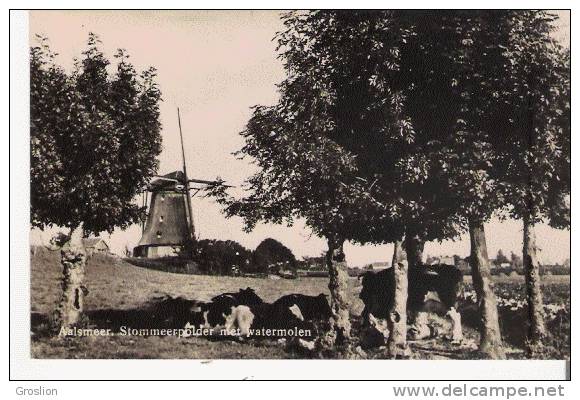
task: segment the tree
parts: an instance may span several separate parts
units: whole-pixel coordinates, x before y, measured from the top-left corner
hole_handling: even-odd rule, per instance
[[[267,238],[262,241],[253,252],[252,256],[252,260],[259,272],[268,273],[273,266],[277,273],[277,271],[283,268],[294,270],[296,269],[296,259],[291,250],[275,239]]]
[[[335,91],[344,108],[335,107],[336,119],[343,118],[333,138],[359,157],[365,176],[380,176],[375,190],[383,189],[394,201],[398,198],[402,204],[397,213],[405,227],[405,246],[410,265],[419,264],[424,241],[456,236],[464,226],[473,230],[474,275],[484,320],[482,336],[482,348],[501,357],[501,340],[494,295],[491,289],[488,258],[484,248],[483,222],[499,207],[499,201],[492,201],[495,190],[488,171],[493,156],[488,145],[478,137],[478,118],[469,118],[470,100],[465,93],[473,90],[473,99],[479,99],[476,85],[471,82],[454,90],[465,72],[472,73],[469,59],[459,44],[473,42],[468,36],[470,14],[449,12],[391,12],[363,13],[318,12],[293,20],[302,28],[297,30],[302,38],[317,35],[316,40],[301,44],[294,53],[295,71],[317,79],[312,85],[326,86],[327,92]],[[482,17],[472,19],[481,25],[486,22]]]
[[[398,223],[405,234],[404,245],[410,266],[420,263],[423,241],[456,236],[463,229],[470,229],[474,283],[482,313],[481,349],[490,357],[503,357],[495,297],[493,293],[483,225],[502,204],[494,180],[496,155],[486,138],[493,109],[486,99],[493,99],[487,84],[501,69],[482,57],[497,38],[488,36],[494,15],[487,13],[459,12],[419,12],[397,11],[347,13],[335,11],[290,14],[285,20],[288,30],[282,33],[279,43],[286,49],[281,54],[292,77],[282,86],[283,104],[307,111],[331,125],[328,134],[334,141],[356,157],[357,174],[367,183],[366,192],[390,211],[391,225],[374,225],[372,240],[380,242],[401,240],[388,230]],[[474,41],[472,29],[478,36]]]
[[[196,254],[194,258],[199,264],[202,271],[214,275],[232,275],[235,270],[246,272],[252,272],[249,270],[252,253],[247,249],[237,242],[229,240],[225,241],[209,239],[206,239],[197,241],[196,248]]]
[[[425,12],[402,12],[394,15],[403,21],[407,20],[412,33],[403,44],[396,48],[400,55],[401,73],[391,79],[389,85],[393,88],[403,88],[404,109],[414,130],[414,154],[408,159],[415,170],[424,159],[425,170],[441,185],[433,192],[439,196],[445,196],[449,214],[469,229],[472,249],[470,258],[475,287],[481,308],[482,324],[480,349],[490,357],[503,357],[496,302],[493,292],[483,224],[498,210],[505,206],[506,198],[502,188],[506,173],[502,150],[498,145],[509,132],[510,125],[498,123],[498,115],[503,118],[509,108],[501,99],[506,80],[518,81],[520,77],[504,73],[510,60],[505,51],[513,53],[515,49],[510,47],[514,26],[528,26],[521,23],[524,18],[516,12],[496,11],[430,11]],[[420,248],[420,241],[413,239],[415,232],[409,231],[406,240],[408,249]],[[438,209],[429,198],[425,210]]]
[[[407,318],[408,280],[408,266],[407,257],[402,247],[401,241],[395,241],[394,246],[392,262],[392,268],[394,268],[395,284],[395,294],[393,300],[393,306],[388,319],[389,337],[387,341],[387,345],[390,355],[394,357],[406,354]]]
[[[243,134],[245,145],[238,154],[252,159],[259,167],[259,171],[247,180],[247,194],[241,198],[231,198],[223,186],[215,187],[211,193],[223,205],[227,216],[240,215],[245,219],[245,229],[250,230],[260,221],[290,225],[298,218],[302,218],[314,233],[327,239],[328,247],[326,262],[329,272],[329,285],[333,315],[330,339],[338,347],[348,349],[351,337],[348,301],[346,287],[348,278],[342,243],[347,239],[368,240],[372,238],[372,227],[378,225],[369,222],[378,220],[381,215],[386,222],[386,211],[368,196],[357,176],[356,166],[351,155],[330,139],[320,118],[312,118],[310,112],[298,112],[282,102],[275,107],[256,106]]]
[[[83,281],[86,256],[81,241],[83,236],[104,231],[112,232],[115,227],[125,228],[142,219],[144,210],[133,203],[139,191],[157,171],[161,142],[158,104],[162,97],[155,81],[155,71],[152,67],[138,75],[129,62],[126,53],[120,50],[117,55],[116,71],[111,77],[107,72],[108,61],[98,47],[99,41],[96,35],[90,33],[87,48],[70,74],[55,63],[55,54],[50,49],[46,38],[39,38],[39,44],[30,49],[31,176],[31,223],[37,227],[60,226],[70,230],[61,252],[63,268],[63,293],[56,315],[60,327],[69,327],[78,323],[83,309],[83,298],[86,292]]]
[[[510,258],[512,266],[516,271],[521,272],[523,268],[523,263],[521,257],[516,254],[512,252]]]
[[[307,112],[326,129],[327,136],[353,156],[357,170],[356,178],[367,196],[387,211],[387,220],[368,225],[368,242],[381,243],[403,242],[411,267],[421,262],[424,241],[456,237],[461,232],[462,224],[451,211],[455,209],[442,193],[438,175],[430,174],[431,163],[430,154],[421,152],[425,147],[406,110],[405,85],[401,83],[400,74],[407,69],[400,51],[414,36],[411,16],[393,11],[367,12],[324,11],[290,13],[283,17],[287,30],[278,35],[279,49],[289,77],[282,85],[282,105]],[[405,334],[394,335],[404,341]]]
[[[271,111],[277,114],[261,135],[276,139],[281,129],[293,142],[313,139],[335,144],[333,149],[344,154],[350,166],[350,176],[334,175],[333,186],[347,185],[364,199],[375,205],[374,216],[360,219],[370,229],[360,237],[358,232],[346,237],[364,242],[395,242],[402,239],[410,265],[419,264],[424,241],[451,238],[465,230],[470,232],[472,273],[482,315],[480,348],[485,355],[494,358],[504,357],[483,224],[507,204],[504,187],[506,179],[505,158],[501,146],[514,124],[504,117],[509,111],[502,97],[506,80],[521,81],[520,76],[504,77],[511,54],[519,49],[509,48],[515,27],[527,27],[518,11],[419,11],[345,12],[321,11],[289,13],[283,19],[287,29],[278,35],[279,52],[289,76],[280,86],[281,100]],[[313,195],[285,209],[278,204],[281,215],[291,215],[295,209],[315,209],[327,203]],[[296,171],[295,159],[284,154],[278,154],[259,166],[285,163],[286,171]],[[270,181],[261,177],[250,185],[267,194],[269,184],[281,178],[275,174]],[[251,147],[287,145],[282,141],[252,140]],[[299,145],[289,146],[292,156],[307,154]],[[283,190],[270,192],[266,198],[253,197],[258,204],[280,194]],[[321,169],[304,161],[314,173],[319,174]],[[327,207],[316,210],[323,213]]]
[[[508,258],[505,255],[502,250],[503,249],[499,249],[496,256],[495,261],[495,263],[497,267],[501,266],[501,264],[509,262]]]
[[[356,33],[356,24],[365,20],[355,18],[351,27],[348,20],[337,20],[332,12],[288,13],[283,17],[287,30],[277,36],[279,55],[284,61],[288,77],[279,85],[281,98],[277,105],[270,107],[257,106],[244,134],[246,144],[240,154],[252,157],[262,170],[247,181],[251,194],[239,201],[223,200],[227,215],[243,215],[250,230],[259,219],[279,223],[303,217],[315,233],[327,238],[328,248],[327,259],[337,338],[341,341],[350,329],[348,321],[348,306],[345,295],[346,273],[342,247],[345,240],[376,243],[393,242],[402,238],[405,228],[399,220],[400,210],[406,203],[393,191],[397,157],[388,157],[399,149],[391,144],[403,144],[409,129],[395,108],[384,107],[385,92],[379,83],[369,88],[361,85],[365,81],[353,75],[360,67],[370,63],[365,52],[358,52],[360,42],[352,39],[345,41],[347,35]],[[364,136],[367,127],[354,116],[360,113],[366,114],[367,105],[373,110],[372,121],[381,121],[377,132]],[[388,66],[389,56],[380,60],[378,67]],[[377,143],[376,134],[386,134],[387,139]],[[398,104],[400,100],[395,94],[386,98]],[[338,52],[333,54],[333,43],[338,43]],[[373,44],[366,40],[363,51]],[[365,90],[363,97],[359,93],[361,88]],[[346,52],[350,57],[340,58]],[[354,132],[350,139],[347,132]]]
[[[530,354],[546,335],[537,249],[534,226],[546,219],[555,227],[569,227],[569,206],[565,204],[570,192],[570,57],[569,50],[564,50],[551,36],[557,16],[544,11],[504,12],[499,26],[509,34],[498,57],[500,63],[504,68],[504,73],[499,79],[495,94],[500,106],[495,114],[494,123],[503,131],[491,143],[504,168],[498,179],[504,182],[501,187],[509,215],[523,221],[523,263],[525,275],[529,318],[528,341],[528,350]]]
[[[462,196],[460,213],[468,219],[472,245],[471,259],[474,270],[474,285],[481,303],[486,328],[482,333],[482,344],[491,356],[503,356],[495,350],[501,343],[495,301],[492,295],[483,224],[496,211],[508,208],[511,215],[524,221],[524,263],[527,279],[528,302],[530,306],[530,337],[541,337],[542,302],[533,225],[556,204],[556,199],[569,192],[569,73],[566,54],[549,37],[555,17],[544,11],[523,11],[498,10],[474,12],[461,11],[429,18],[441,35],[430,33],[428,23],[421,25],[427,34],[417,43],[425,47],[425,40],[435,37],[439,44],[423,65],[437,65],[432,84],[417,86],[417,91],[425,105],[444,97],[446,102],[430,109],[439,116],[440,126],[453,132],[444,136],[437,160],[452,167],[448,178],[452,193]],[[413,96],[409,93],[409,104],[413,103]],[[414,118],[416,128],[421,124]]]

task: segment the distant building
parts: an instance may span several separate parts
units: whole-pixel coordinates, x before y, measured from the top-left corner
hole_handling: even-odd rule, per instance
[[[498,261],[498,259],[491,259],[489,260],[492,268],[503,269],[509,269],[513,267],[512,262],[506,261]]]
[[[433,265],[441,264],[450,265],[455,265],[455,258],[452,256],[441,256],[437,257],[429,257],[429,259],[426,264]]]
[[[95,253],[106,254],[110,253],[109,245],[100,237],[94,238],[87,238],[83,239],[83,243],[85,247],[88,256],[89,256]]]
[[[304,256],[302,260],[298,262],[298,268],[306,270],[325,270],[327,269],[325,260],[325,256],[314,257],[308,256]]]
[[[374,262],[368,265],[369,267],[369,269],[376,270],[382,270],[390,268],[390,263],[387,261],[381,261],[377,262]]]
[[[448,265],[452,265],[459,269],[465,276],[471,274],[471,271],[468,260],[469,257],[463,258],[457,255],[453,256],[428,256],[426,263],[428,265],[437,265],[441,264]]]

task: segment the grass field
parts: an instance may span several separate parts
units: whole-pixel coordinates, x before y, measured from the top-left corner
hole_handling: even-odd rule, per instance
[[[67,337],[45,335],[46,321],[54,309],[59,298],[61,272],[58,253],[39,248],[31,258],[31,301],[32,323],[31,352],[33,358],[79,358],[83,359],[116,358],[153,358],[174,359],[183,358],[206,359],[272,359],[301,357],[274,340],[249,340],[241,343],[233,340],[213,340],[197,337],[189,338],[149,336]],[[273,280],[269,279],[175,274],[136,267],[116,258],[96,256],[87,263],[86,282],[90,292],[86,298],[85,307],[88,314],[100,310],[137,310],[153,298],[164,295],[181,296],[189,299],[208,300],[215,295],[248,287],[255,289],[256,293],[266,301],[271,302],[285,294],[298,293],[313,295],[328,293],[327,278],[306,278]],[[412,358],[427,359],[462,359],[477,358],[477,318],[475,307],[470,297],[471,289],[470,278],[465,279],[465,295],[462,301],[462,313],[464,320],[465,343],[460,346],[452,346],[442,340],[429,340],[411,343]],[[501,279],[495,284],[500,299],[500,316],[504,335],[508,340],[508,358],[523,358],[521,320],[525,313],[522,307],[516,307],[523,298],[523,277]],[[550,276],[545,281],[546,303],[553,306],[554,316],[550,321],[551,331],[557,330],[553,340],[554,349],[549,358],[569,358],[570,337],[569,332],[569,276]],[[364,305],[358,298],[360,283],[355,277],[349,281],[349,292],[351,300],[351,312],[355,316],[354,327]],[[382,353],[378,352],[368,357],[381,357]],[[509,302],[513,298],[519,301],[515,305]]]

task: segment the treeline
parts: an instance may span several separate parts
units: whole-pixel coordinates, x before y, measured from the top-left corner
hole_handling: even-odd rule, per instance
[[[525,271],[522,257],[512,252],[509,257],[505,256],[502,249],[499,249],[494,259],[490,259],[491,275],[498,275],[502,274],[507,275],[513,275],[514,273],[518,275],[524,275]],[[469,257],[464,258],[458,255],[454,255],[451,257],[436,257],[427,255],[425,262],[428,265],[440,263],[447,263],[455,266],[461,270],[464,275],[470,275]],[[553,264],[539,264],[539,270],[540,275],[570,275],[570,262],[567,258],[562,265],[557,263]]]
[[[570,159],[570,52],[553,39],[556,16],[545,11],[519,10],[434,10],[341,11],[294,11],[283,15],[284,30],[276,35],[278,57],[283,61],[287,77],[277,86],[281,97],[275,105],[256,105],[243,133],[245,143],[238,154],[257,164],[259,171],[247,180],[248,193],[242,197],[231,197],[224,186],[212,192],[223,205],[227,216],[241,216],[250,230],[260,221],[291,224],[299,218],[328,243],[327,261],[334,322],[333,344],[347,353],[352,340],[343,242],[396,244],[393,260],[398,282],[406,281],[407,266],[420,262],[425,241],[452,239],[468,231],[471,243],[470,265],[481,314],[480,351],[484,357],[505,358],[483,225],[494,216],[521,220],[523,225],[523,259],[529,308],[528,351],[541,343],[545,331],[534,225],[545,221],[558,228],[569,227]],[[406,320],[394,321],[389,350],[393,357],[405,346]],[[404,312],[407,293],[399,285],[395,295],[395,310]]]
[[[198,265],[198,269],[200,273],[215,275],[266,274],[275,274],[287,271],[294,272],[297,266],[297,261],[291,250],[275,239],[267,238],[260,243],[254,251],[249,250],[237,242],[229,240],[225,241],[211,239],[197,240],[194,260]]]

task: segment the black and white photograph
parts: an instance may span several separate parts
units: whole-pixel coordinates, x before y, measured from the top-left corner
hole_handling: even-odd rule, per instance
[[[22,264],[9,267],[29,271],[28,310],[29,359],[35,360],[310,360],[391,360],[391,369],[410,361],[523,360],[561,361],[569,373],[571,353],[571,11],[542,9],[409,9],[355,10],[312,9],[308,10],[29,10],[27,16],[28,131],[18,133],[29,146],[25,177],[18,185],[29,188],[28,253]]]

